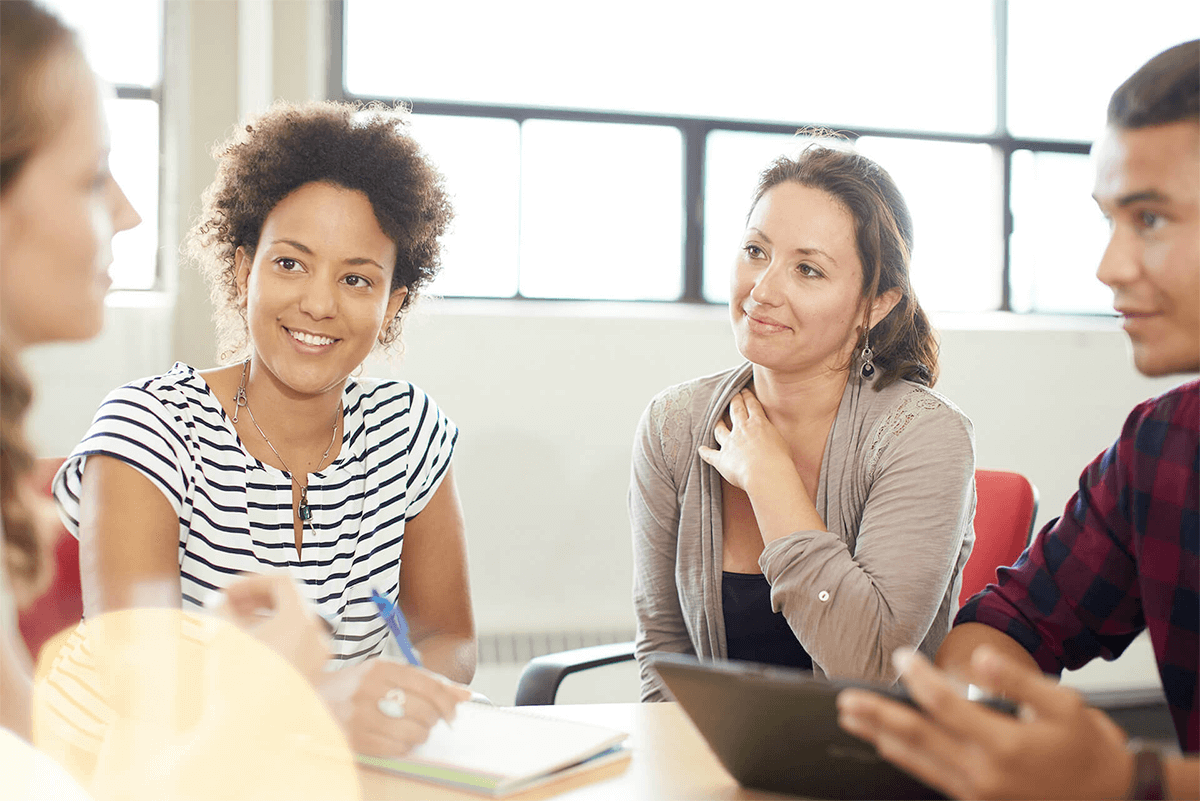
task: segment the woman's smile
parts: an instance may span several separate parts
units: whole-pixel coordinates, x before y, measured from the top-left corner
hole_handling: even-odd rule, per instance
[[[286,326],[282,328],[289,336],[297,342],[310,348],[323,351],[340,340],[336,338],[317,334],[297,329],[288,328]]]

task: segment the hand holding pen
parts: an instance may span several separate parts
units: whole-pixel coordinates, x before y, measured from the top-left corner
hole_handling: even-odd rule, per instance
[[[431,728],[441,719],[452,721],[457,704],[470,698],[468,689],[420,667],[420,660],[408,637],[407,624],[398,606],[377,592],[371,594],[378,613],[410,664],[405,664],[385,656],[374,657],[356,665],[327,673],[317,688],[346,731],[353,749],[360,753],[381,756],[399,756],[427,739]]]

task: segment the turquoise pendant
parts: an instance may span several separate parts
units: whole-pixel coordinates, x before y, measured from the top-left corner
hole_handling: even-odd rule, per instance
[[[303,522],[309,522],[312,518],[312,512],[307,500],[307,488],[302,488],[300,502],[298,508],[298,513],[299,519]]]

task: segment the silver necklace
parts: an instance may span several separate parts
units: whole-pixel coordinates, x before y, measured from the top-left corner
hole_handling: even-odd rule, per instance
[[[252,423],[262,438],[277,458],[294,483],[296,480],[295,474],[290,470],[282,457],[257,422],[251,409],[245,392],[249,359],[243,363],[243,369],[238,389],[235,398],[235,406],[231,421],[236,424],[238,420],[238,412],[239,408],[245,408],[250,416]],[[337,427],[342,410],[342,404],[340,400],[333,419],[331,439],[329,444],[322,455],[314,472],[319,471],[324,463],[336,439]],[[300,489],[300,499],[297,511],[298,518],[303,523],[311,520],[312,513],[307,500],[307,481]]]

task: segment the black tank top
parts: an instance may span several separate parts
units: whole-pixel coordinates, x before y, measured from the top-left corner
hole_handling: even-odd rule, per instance
[[[723,610],[728,658],[811,670],[812,660],[795,636],[782,614],[772,611],[770,600],[770,584],[762,574],[745,574],[725,571],[722,584]]]

